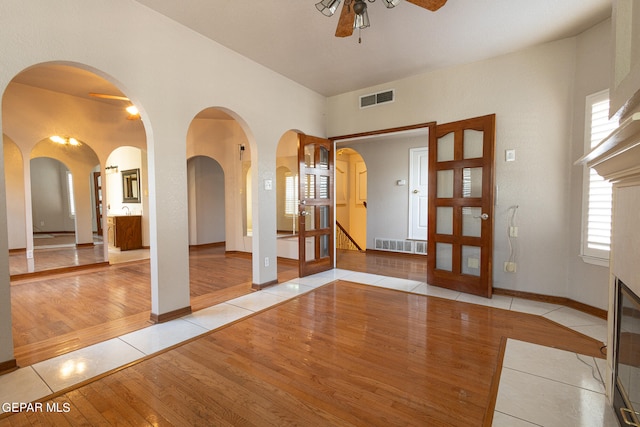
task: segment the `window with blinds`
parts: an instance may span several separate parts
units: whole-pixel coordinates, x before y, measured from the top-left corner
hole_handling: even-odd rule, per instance
[[[583,214],[583,230],[582,255],[585,261],[603,265],[608,263],[610,249],[612,204],[612,188],[610,183],[599,176],[595,170],[585,166]],[[587,153],[594,148],[616,128],[618,124],[616,120],[609,120],[609,94],[607,90],[587,97],[586,107],[585,148]]]

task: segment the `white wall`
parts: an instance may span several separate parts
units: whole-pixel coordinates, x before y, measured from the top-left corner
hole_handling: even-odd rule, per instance
[[[22,137],[5,131],[4,124],[8,120],[4,92],[11,79],[24,69],[43,62],[56,61],[80,64],[98,72],[117,85],[140,109],[146,138],[149,174],[149,197],[152,297],[152,312],[158,315],[189,306],[188,275],[188,219],[184,208],[187,204],[186,153],[186,136],[190,123],[198,112],[213,105],[226,107],[239,122],[247,135],[251,147],[253,210],[253,282],[266,283],[277,278],[276,262],[264,268],[263,257],[276,258],[275,217],[275,190],[265,190],[261,184],[266,179],[275,179],[275,151],[280,136],[289,129],[299,129],[307,133],[324,136],[325,98],[263,67],[131,0],[87,1],[82,0],[32,1],[5,0],[0,3],[0,53],[3,63],[0,73],[0,91],[3,95],[1,122],[2,130],[20,146]],[[0,328],[0,361],[11,359],[11,325],[3,317]],[[0,266],[8,266],[5,208],[4,203],[0,208]],[[9,285],[8,268],[1,268],[5,272],[0,278],[0,294],[7,295]],[[10,313],[9,297],[0,301],[0,313]],[[95,151],[102,161],[114,146]],[[42,128],[42,139],[54,134],[41,123],[35,123]],[[5,187],[1,185],[0,200],[5,203]],[[4,182],[4,165],[1,175]]]
[[[566,39],[492,59],[420,75],[332,97],[328,101],[328,135],[336,136],[434,121],[442,123],[496,113],[496,179],[498,194],[495,215],[494,287],[572,298],[603,309],[607,306],[606,287],[601,282],[602,275],[590,276],[586,270],[591,268],[576,263],[575,233],[571,231],[577,219],[571,213],[575,211],[577,201],[573,161],[577,158],[572,149],[576,133],[574,123],[577,98],[575,91],[578,65],[598,60],[602,62],[598,69],[608,64],[605,24],[603,28],[597,27],[580,37]],[[503,263],[510,256],[506,233],[510,206],[519,205],[517,218],[519,228],[517,274],[502,272]],[[391,88],[396,90],[396,102],[362,110],[358,109],[358,96]],[[579,72],[583,81],[600,82],[600,70],[592,74],[588,68]],[[516,161],[507,163],[504,159],[505,149],[516,149]],[[370,177],[377,173],[363,151]],[[393,222],[389,221],[388,228],[394,228]]]
[[[201,156],[197,156],[189,159],[188,164],[189,188],[189,209],[190,245],[200,245],[214,243],[225,242],[225,181],[224,172],[220,164],[212,158]]]
[[[23,159],[20,151],[16,144],[9,138],[4,136],[4,156],[6,188],[6,198],[12,202],[7,204],[8,240],[8,245],[9,249],[22,249],[26,248],[26,227],[23,166]]]
[[[136,215],[148,215],[143,209],[143,200],[145,187],[142,183],[146,182],[145,175],[142,166],[142,151],[135,147],[126,146],[117,148],[108,157],[104,166],[117,166],[117,172],[111,172],[105,171],[104,179],[107,208],[107,215],[123,215],[127,214]],[[128,170],[139,169],[140,189],[140,203],[124,203],[123,198],[123,193],[122,172]]]
[[[44,157],[31,159],[32,213],[34,232],[74,232],[75,227],[68,200],[69,195],[66,178],[67,168],[61,161]]]

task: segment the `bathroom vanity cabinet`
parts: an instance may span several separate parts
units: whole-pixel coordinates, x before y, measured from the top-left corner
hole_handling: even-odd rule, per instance
[[[140,215],[122,215],[120,216],[108,216],[107,220],[108,230],[108,242],[110,246],[119,248],[123,251],[142,248],[141,217]]]

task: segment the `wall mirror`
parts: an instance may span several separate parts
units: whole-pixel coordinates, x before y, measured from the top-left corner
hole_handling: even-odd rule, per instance
[[[128,170],[123,170],[121,174],[122,174],[123,193],[123,203],[140,203],[140,188],[139,169],[132,169]]]

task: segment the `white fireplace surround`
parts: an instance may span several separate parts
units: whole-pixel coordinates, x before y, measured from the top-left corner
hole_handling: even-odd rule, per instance
[[[611,404],[613,399],[613,377],[614,345],[615,277],[624,282],[635,294],[640,295],[640,112],[634,112],[620,122],[620,126],[591,152],[577,162],[593,168],[604,178],[612,182],[613,192],[612,244],[610,258],[610,271],[608,325],[607,379],[607,395]]]

